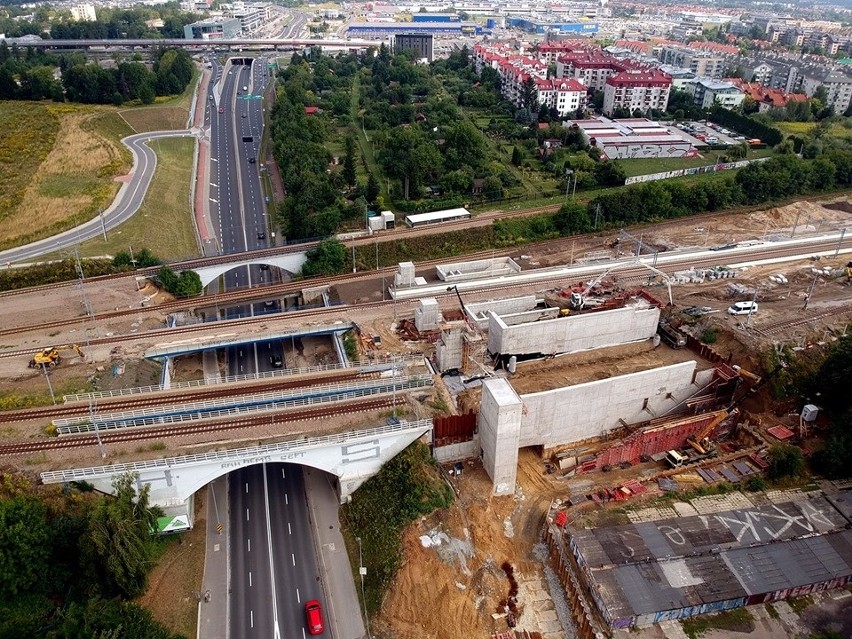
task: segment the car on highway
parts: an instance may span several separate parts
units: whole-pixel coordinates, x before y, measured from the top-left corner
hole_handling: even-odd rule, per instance
[[[240,116],[243,118],[247,118],[247,114],[244,113]]]
[[[256,158],[252,157],[250,157],[248,161],[252,164],[256,163]]]
[[[257,234],[257,239],[260,240],[264,240],[266,237],[265,231],[258,231]]]
[[[282,368],[283,364],[282,357],[276,353],[275,355],[270,356],[270,364],[275,368]],[[318,615],[317,619],[319,620],[319,632],[313,632],[310,634],[320,634],[322,631],[322,620],[321,613],[317,613]],[[310,630],[310,616],[308,613],[309,625]],[[319,610],[319,605],[316,601],[318,607],[317,610]]]
[[[225,109],[222,107],[221,106],[218,110],[219,113],[224,113]]]
[[[311,600],[306,603],[305,610],[308,633],[312,635],[321,635],[324,631],[324,627],[320,603],[316,600]]]

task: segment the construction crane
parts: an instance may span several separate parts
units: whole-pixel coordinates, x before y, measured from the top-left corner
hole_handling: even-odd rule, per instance
[[[595,278],[586,283],[584,291],[573,291],[570,297],[569,305],[572,310],[578,310],[582,309],[585,303],[585,294],[595,288],[608,274],[614,270],[630,267],[637,265],[648,269],[661,277],[668,289],[669,305],[673,307],[673,299],[671,287],[672,278],[666,273],[637,259],[636,260],[624,263],[614,265],[606,269]]]
[[[713,445],[708,438],[711,432],[724,420],[729,416],[728,410],[719,410],[712,414],[713,418],[708,425],[703,428],[693,439],[687,439],[687,442],[698,454],[705,455],[713,449]]]
[[[60,364],[62,360],[61,351],[69,349],[76,351],[82,361],[85,361],[85,355],[81,348],[76,344],[64,345],[47,347],[35,353],[33,357],[28,364],[30,368],[38,368],[44,366],[52,368]]]

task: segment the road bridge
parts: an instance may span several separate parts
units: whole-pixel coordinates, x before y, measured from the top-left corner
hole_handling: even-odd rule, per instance
[[[204,40],[200,39],[43,39],[36,40],[11,38],[6,41],[11,46],[64,50],[69,49],[139,49],[173,47],[179,47],[194,50],[228,50],[263,49],[269,50],[305,48],[316,46],[344,50],[377,47],[381,40],[349,39],[255,39],[247,38]]]
[[[308,328],[302,327],[290,330],[281,330],[258,333],[227,333],[202,337],[156,345],[146,351],[144,357],[148,359],[163,359],[200,352],[225,348],[248,344],[252,344],[298,338],[307,336],[328,335],[339,335],[355,327],[355,323],[347,322],[341,322],[330,325],[321,325]]]
[[[265,265],[274,266],[291,274],[298,274],[307,260],[306,251],[285,253],[258,255],[243,254],[234,256],[234,260],[215,263],[192,269],[199,274],[203,287],[206,287],[222,275],[234,269],[247,266],[256,266]]]
[[[195,492],[215,479],[236,469],[258,464],[282,462],[295,463],[325,471],[336,478],[337,495],[341,503],[347,502],[354,491],[365,481],[377,473],[384,464],[420,437],[432,431],[432,420],[400,421],[369,429],[279,443],[198,454],[94,467],[45,472],[40,475],[43,484],[56,484],[85,481],[104,493],[113,493],[113,480],[126,473],[135,473],[138,488],[150,485],[150,503],[168,509],[171,514],[183,513],[192,519],[192,498]]]

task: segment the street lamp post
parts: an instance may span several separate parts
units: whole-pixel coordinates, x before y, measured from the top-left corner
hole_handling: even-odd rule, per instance
[[[566,188],[565,199],[567,203],[569,190],[571,185],[571,179],[575,172],[571,169],[566,169]],[[576,178],[575,183],[576,185]]]
[[[367,568],[363,565],[362,550],[362,545],[360,536],[355,538],[359,547],[359,571],[361,583],[362,597],[364,609],[364,615],[367,633],[368,637],[371,637],[369,625],[369,620],[368,616],[364,586],[364,579],[367,573]]]

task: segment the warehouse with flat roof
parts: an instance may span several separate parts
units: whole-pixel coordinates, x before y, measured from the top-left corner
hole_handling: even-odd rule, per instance
[[[467,35],[478,35],[482,33],[482,25],[468,22],[454,22],[447,21],[443,22],[352,22],[347,29],[347,36],[354,37],[386,37],[391,35],[408,34],[424,34],[458,36]]]
[[[852,532],[849,528],[849,500],[843,492],[836,494],[717,512],[695,512],[695,515],[588,529],[565,529],[566,540],[600,614],[610,628],[627,628],[762,603],[771,602],[844,586],[852,581]]]

